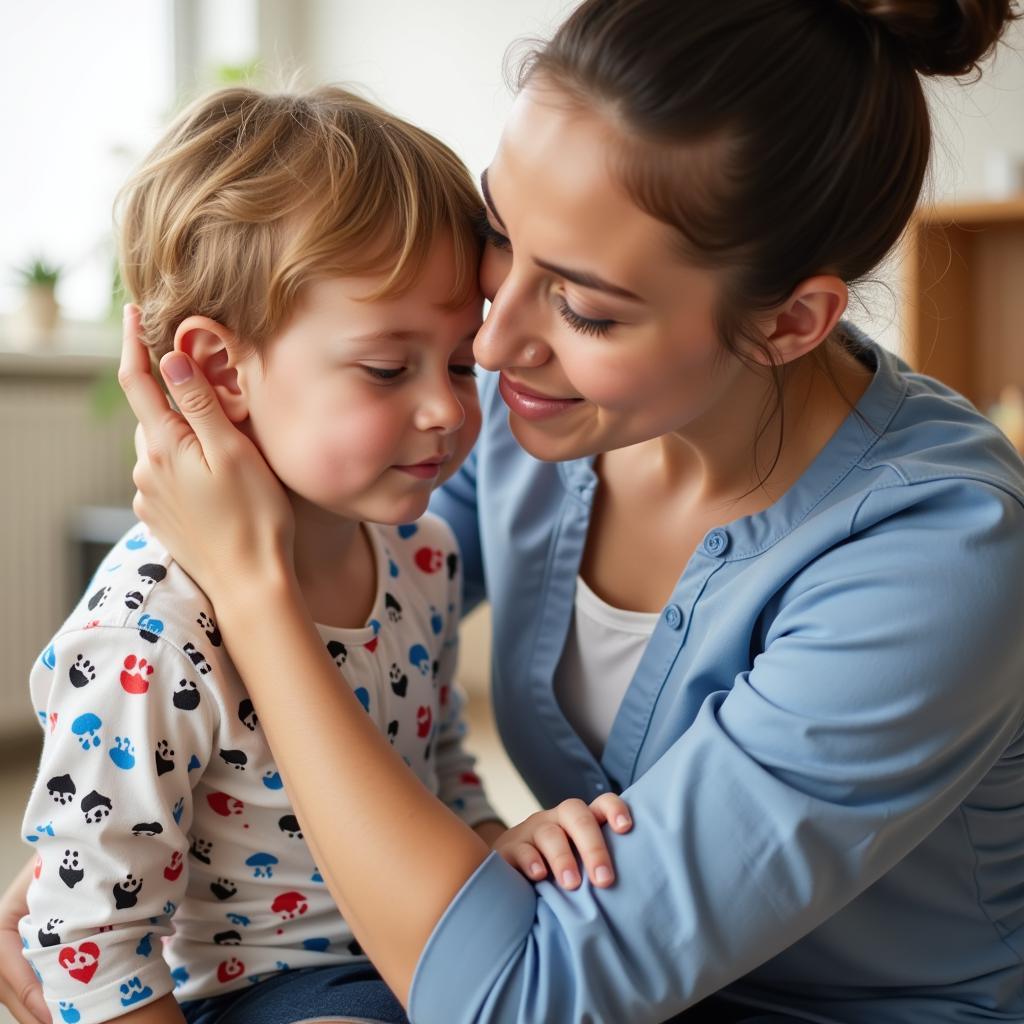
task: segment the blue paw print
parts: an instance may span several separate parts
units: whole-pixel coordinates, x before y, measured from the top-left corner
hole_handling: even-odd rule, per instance
[[[47,721],[47,714],[45,710],[37,710],[37,714],[43,727],[45,728]]]
[[[113,763],[118,767],[124,770],[129,770],[135,767],[136,760],[134,754],[135,748],[130,738],[117,736],[113,747],[109,749],[108,753]]]
[[[391,578],[397,578],[399,575],[399,569],[397,565],[393,560],[389,558],[389,572]]]
[[[371,617],[368,624],[373,630],[374,636],[378,635],[381,627],[381,625],[379,621]]]
[[[58,1006],[62,1021],[66,1024],[77,1024],[81,1019],[81,1015],[72,1002],[59,1001]]]
[[[101,741],[99,731],[102,725],[102,721],[97,715],[90,713],[84,713],[76,718],[72,723],[71,729],[73,734],[77,736],[83,750],[87,750],[98,747]]]
[[[43,665],[48,669],[52,670],[55,668],[56,660],[55,649],[52,643],[42,654],[40,658]]]
[[[359,687],[354,691],[355,695],[367,712],[369,712],[370,698],[369,693],[365,687]]]
[[[245,864],[253,869],[253,878],[269,878],[273,877],[273,867],[279,863],[278,858],[271,854],[264,852],[259,852],[246,859]]]
[[[303,941],[303,947],[308,950],[318,952],[326,952],[331,944],[329,938],[317,938],[310,938]]]
[[[143,614],[138,621],[138,627],[141,637],[150,642],[155,643],[164,630],[164,625],[163,621],[154,618],[147,614]]]
[[[226,914],[226,919],[231,923],[237,926],[248,927],[251,922],[247,916],[232,912]]]
[[[431,605],[431,616],[430,620],[432,630],[435,635],[439,635],[443,628],[443,617],[437,608]]]
[[[55,832],[53,828],[52,820],[44,825],[36,826],[35,831],[36,834],[32,834],[25,837],[26,841],[32,843],[38,841],[39,835],[46,835],[50,837],[55,837]]]
[[[279,790],[283,788],[283,782],[278,771],[267,771],[263,776],[262,781],[265,787],[271,790]]]
[[[318,868],[314,868],[314,872],[310,877],[310,881],[315,883],[322,884],[323,880],[322,874],[320,873]]]
[[[183,798],[179,798],[172,810],[172,815],[176,824],[180,824],[183,813],[184,806],[184,802]]]
[[[408,539],[417,533],[419,527],[414,523],[399,525],[398,530],[399,536],[403,539]]]
[[[126,541],[126,547],[128,550],[135,551],[143,548],[148,544],[144,534],[139,533],[134,535]]]
[[[426,648],[420,644],[415,644],[410,648],[409,655],[409,660],[414,667],[418,668],[422,675],[427,675],[430,671],[430,655]]]
[[[179,988],[189,981],[189,975],[185,967],[180,966],[175,968],[171,972],[171,977],[174,983],[175,989]]]
[[[146,933],[136,947],[136,954],[143,957],[149,957],[152,953],[152,943],[151,941],[153,933]]]
[[[166,901],[163,909],[165,914],[168,918],[174,915],[176,908],[176,904],[171,900]]]
[[[191,772],[200,768],[201,767],[201,763],[198,758],[195,754],[193,754],[188,764],[187,768],[187,772]]]
[[[148,986],[144,986],[137,976],[132,978],[126,983],[120,986],[121,997],[120,1001],[123,1006],[131,1006],[151,997],[154,991]]]

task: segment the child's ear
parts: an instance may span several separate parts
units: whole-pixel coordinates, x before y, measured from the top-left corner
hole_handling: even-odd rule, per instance
[[[247,398],[239,384],[237,368],[239,357],[239,345],[233,333],[221,324],[207,317],[192,315],[182,321],[175,333],[174,348],[189,355],[208,379],[224,411],[233,423],[242,423],[249,415]]]

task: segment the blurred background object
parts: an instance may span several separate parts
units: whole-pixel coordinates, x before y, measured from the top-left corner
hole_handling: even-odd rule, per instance
[[[123,295],[117,274],[110,212],[116,190],[180,105],[208,88],[231,81],[302,87],[329,81],[353,86],[448,141],[477,175],[487,165],[512,99],[502,70],[507,48],[519,38],[545,36],[574,4],[569,0],[205,0],[38,0],[30,4],[5,4],[0,12],[0,136],[6,141],[0,171],[0,469],[6,492],[0,511],[0,746],[4,783],[0,788],[0,880],[27,855],[18,838],[22,802],[34,768],[39,731],[26,687],[30,664],[67,613],[95,556],[122,531],[131,497],[132,427],[114,378]],[[980,81],[965,88],[949,80],[927,84],[936,137],[930,188],[899,252],[856,292],[849,315],[884,344],[962,390],[1020,444],[1024,363],[1024,23],[1016,23]],[[499,749],[486,699],[488,663],[486,610],[472,617],[464,636],[463,679],[470,692],[476,741],[497,807],[516,819],[535,806]],[[26,327],[26,278],[47,284],[61,314],[52,327]]]

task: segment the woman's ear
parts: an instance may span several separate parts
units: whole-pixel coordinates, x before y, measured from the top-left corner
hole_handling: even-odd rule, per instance
[[[801,282],[782,306],[778,308],[763,326],[766,340],[772,347],[781,363],[789,363],[810,352],[829,336],[846,309],[848,302],[848,288],[841,278],[831,275],[820,275]],[[768,361],[754,352],[753,357],[764,363]]]
[[[234,334],[221,324],[207,317],[194,315],[188,317],[180,323],[175,333],[174,348],[189,355],[208,379],[223,409],[231,421],[237,424],[247,419],[249,414],[247,397],[240,386],[237,370],[239,355],[239,344]]]

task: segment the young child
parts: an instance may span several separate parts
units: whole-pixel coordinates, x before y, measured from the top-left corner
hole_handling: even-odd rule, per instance
[[[434,138],[345,91],[325,87],[304,96],[267,96],[248,89],[223,90],[186,110],[155,149],[122,196],[123,277],[140,305],[145,336],[156,358],[176,345],[200,363],[231,418],[254,439],[288,490],[295,517],[295,561],[310,613],[354,693],[415,774],[471,827],[496,823],[462,743],[461,700],[453,685],[460,597],[459,554],[446,524],[424,514],[429,496],[471,450],[479,424],[471,345],[482,314],[477,282],[479,200],[462,163]],[[87,1024],[113,1019],[182,1020],[171,987],[190,1021],[206,1021],[269,977],[296,979],[285,1002],[302,1007],[301,968],[356,964],[363,978],[374,976],[316,869],[244,687],[223,648],[209,601],[153,537],[139,526],[110,551],[90,587],[32,671],[31,693],[46,735],[40,771],[26,811],[25,837],[39,851],[21,936],[55,1019]],[[332,1012],[328,985],[298,1017]],[[324,777],[322,814],[344,815]],[[397,1003],[374,1014],[405,1020]]]

